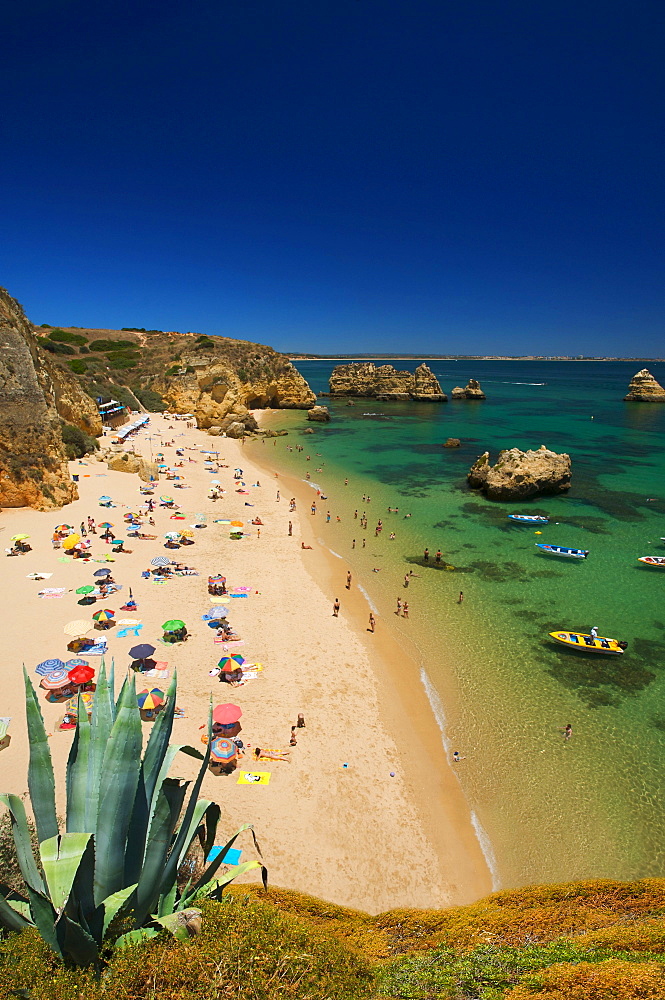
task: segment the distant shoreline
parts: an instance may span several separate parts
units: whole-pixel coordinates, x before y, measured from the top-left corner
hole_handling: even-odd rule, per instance
[[[411,361],[415,360],[456,361],[527,361],[542,362],[559,361],[582,362],[608,362],[665,363],[665,358],[615,357],[581,357],[559,356],[462,356],[416,354],[395,354],[337,355],[332,356],[296,354],[284,352],[291,361],[332,361],[365,362],[380,360],[400,360]]]

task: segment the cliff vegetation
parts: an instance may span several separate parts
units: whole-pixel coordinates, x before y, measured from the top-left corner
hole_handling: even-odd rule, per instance
[[[650,879],[629,883],[604,880],[534,887],[496,893],[469,906],[438,910],[396,910],[372,916],[287,890],[233,886],[222,903],[203,903],[203,933],[183,943],[164,935],[150,942],[116,952],[101,982],[88,971],[63,968],[33,930],[6,936],[0,944],[0,997],[20,996],[42,1000],[187,1000],[278,1000],[405,1000],[653,1000],[665,997],[665,879]]]

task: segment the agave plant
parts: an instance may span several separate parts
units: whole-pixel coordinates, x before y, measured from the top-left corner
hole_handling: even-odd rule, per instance
[[[166,706],[155,721],[142,756],[142,729],[133,676],[125,680],[117,702],[114,698],[113,665],[107,678],[103,661],[98,679],[91,720],[80,701],[77,725],[66,767],[66,830],[61,833],[56,812],[54,772],[43,719],[34,689],[24,668],[30,753],[28,783],[39,847],[39,858],[33,855],[25,808],[18,795],[0,795],[10,814],[15,847],[25,885],[25,894],[14,892],[0,882],[0,924],[17,931],[33,925],[52,949],[68,964],[100,967],[105,949],[156,935],[164,927],[178,936],[186,935],[184,912],[203,896],[219,897],[225,885],[241,874],[260,866],[265,885],[266,870],[258,859],[236,865],[218,879],[216,873],[230,847],[244,830],[251,830],[256,850],[261,854],[251,824],[241,827],[199,877],[179,888],[178,871],[197,836],[206,858],[214,842],[220,814],[219,806],[198,796],[210,756],[211,714],[206,754],[188,746],[169,743],[173,723],[177,683],[175,675],[168,690]],[[167,776],[178,751],[203,761],[188,797],[189,782]]]

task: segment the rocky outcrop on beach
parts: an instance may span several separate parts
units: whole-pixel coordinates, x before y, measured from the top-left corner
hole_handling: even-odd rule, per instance
[[[107,453],[104,457],[109,470],[137,474],[142,481],[147,482],[159,479],[158,468],[157,463],[148,461],[141,456],[130,452],[122,452],[120,453]]]
[[[652,375],[649,370],[645,368],[636,373],[631,380],[628,393],[624,398],[625,401],[653,402],[665,402],[665,390]]]
[[[516,448],[501,451],[494,466],[490,464],[489,451],[480,456],[469,471],[467,481],[471,488],[480,490],[491,500],[514,500],[537,496],[558,494],[567,491],[571,484],[571,462],[569,454],[552,452],[543,445],[537,450],[522,451]]]
[[[439,402],[444,402],[448,399],[441,389],[439,382],[426,364],[421,364],[413,373],[408,371],[399,371],[391,365],[375,365],[372,361],[335,366],[330,378],[329,386],[330,396],[351,396],[373,398],[384,400],[409,400]]]
[[[479,382],[474,379],[470,379],[465,387],[454,387],[450,396],[454,399],[485,400],[486,396],[482,390]]]
[[[329,422],[331,418],[328,407],[318,405],[308,410],[307,414],[307,418],[309,421],[322,422]]]
[[[64,418],[93,432],[97,426],[92,416],[88,422],[87,415],[94,404],[78,387],[61,378],[41,352],[22,308],[5,289],[0,289],[0,507],[30,506],[43,511],[57,508],[77,498],[78,492],[70,477],[62,436],[58,399]]]

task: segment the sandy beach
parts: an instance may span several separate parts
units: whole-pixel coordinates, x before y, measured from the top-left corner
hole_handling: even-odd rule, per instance
[[[206,776],[201,794],[220,803],[224,834],[247,822],[254,823],[272,882],[374,913],[398,906],[437,907],[473,901],[491,890],[491,881],[460,785],[443,752],[440,735],[421,686],[404,683],[404,660],[410,653],[379,620],[375,634],[367,632],[369,608],[355,581],[346,591],[346,565],[318,543],[309,507],[313,493],[300,481],[273,473],[267,448],[259,463],[241,441],[216,438],[159,415],[131,443],[146,458],[162,450],[169,465],[176,461],[174,446],[159,443],[173,440],[184,452],[185,489],[161,479],[154,497],[155,540],[126,540],[122,515],[141,504],[138,476],[109,471],[93,458],[70,466],[79,478],[80,500],[58,512],[42,513],[27,509],[4,510],[0,523],[5,548],[15,533],[29,534],[32,552],[4,560],[2,577],[3,637],[1,716],[11,716],[11,745],[0,754],[0,791],[26,792],[28,756],[21,663],[38,685],[34,666],[48,657],[69,658],[62,626],[107,607],[144,623],[139,637],[118,638],[116,627],[104,633],[116,667],[116,691],[130,661],[127,650],[138,641],[157,645],[156,657],[178,671],[178,704],[186,716],[174,722],[174,740],[201,748],[209,701],[239,704],[243,711],[241,737],[250,750],[238,769],[270,773],[269,784],[238,785],[237,775]],[[54,526],[63,522],[77,527],[89,514],[98,522],[108,519],[133,552],[118,554],[109,566],[123,590],[109,600],[81,608],[75,589],[89,583],[111,549],[94,535],[91,561],[71,560],[50,544]],[[257,677],[234,689],[208,675],[225,651],[201,617],[210,606],[206,578],[222,572],[230,587],[249,587],[249,597],[226,600],[231,624],[244,641],[237,650],[248,662],[262,664]],[[47,703],[39,692],[63,804],[65,763],[73,734],[58,729],[63,707]],[[157,555],[168,555],[195,568],[199,574],[158,585],[140,575]],[[202,519],[207,527],[193,530],[195,543],[172,553],[164,547],[164,533]],[[184,620],[191,635],[186,643],[160,646],[161,623],[172,617]],[[290,762],[249,761],[256,746],[290,751]],[[205,470],[202,451],[217,449],[223,466],[215,476]],[[188,778],[196,773],[196,763],[180,754],[172,772]],[[159,506],[159,494],[171,495],[187,517],[174,522],[171,509]],[[216,519],[244,521],[245,538],[230,540],[230,525],[214,523]],[[210,479],[217,479],[226,492],[216,503],[208,499]],[[119,612],[131,586],[138,608],[134,614]],[[307,726],[297,730],[297,746],[289,747],[290,731],[302,712]],[[39,598],[44,588],[65,588],[61,597]],[[232,478],[235,467],[243,468],[244,493]],[[99,507],[98,496],[111,495],[114,508]],[[166,687],[169,680],[146,678],[146,686]],[[29,573],[52,573],[47,581],[30,580]],[[336,596],[344,603],[338,618],[331,611]],[[296,513],[288,513],[290,496],[298,498]],[[247,840],[243,860],[253,856]],[[263,521],[259,532],[250,519]]]

